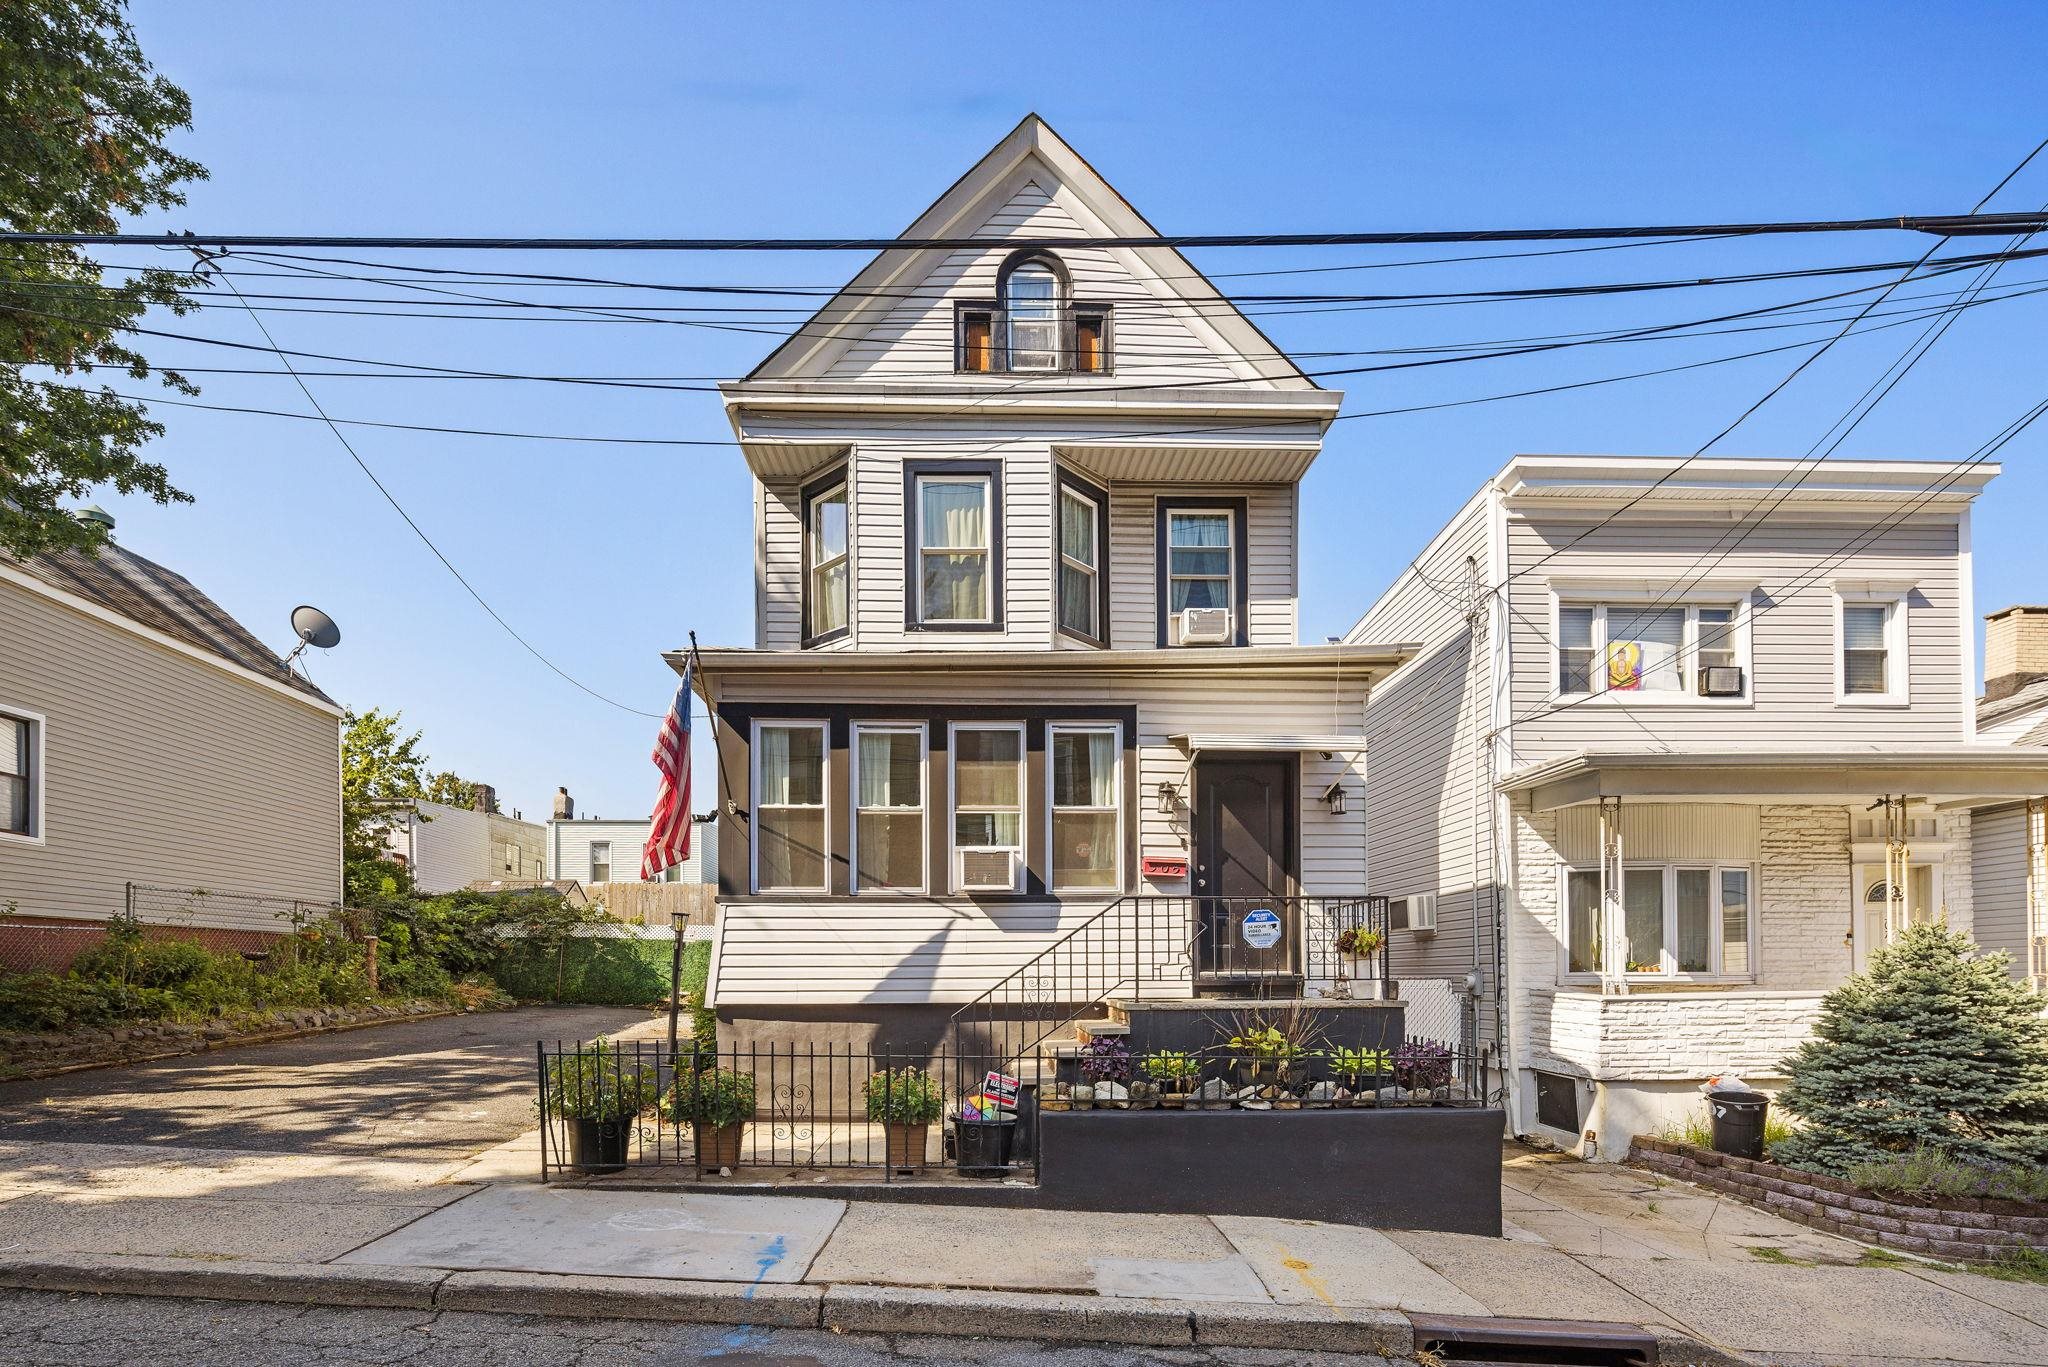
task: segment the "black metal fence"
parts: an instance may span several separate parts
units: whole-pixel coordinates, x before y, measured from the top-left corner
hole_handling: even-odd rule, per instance
[[[751,1178],[820,1176],[877,1181],[1038,1178],[1040,1110],[1270,1110],[1481,1105],[1477,1059],[1463,1046],[1413,1038],[1388,1049],[1216,1047],[1190,1053],[1133,1057],[1119,1045],[1043,1062],[996,1053],[912,1051],[824,1042],[789,1042],[709,1049],[655,1040],[537,1044],[542,1178],[597,1175],[637,1168],[679,1168],[697,1177],[745,1169]]]

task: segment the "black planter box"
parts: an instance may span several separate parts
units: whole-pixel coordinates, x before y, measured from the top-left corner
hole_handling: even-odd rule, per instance
[[[1048,1208],[1110,1212],[1254,1215],[1372,1226],[1500,1236],[1503,1111],[1493,1108],[1419,1107],[1267,1111],[1092,1111],[1040,1112],[1039,1204]]]

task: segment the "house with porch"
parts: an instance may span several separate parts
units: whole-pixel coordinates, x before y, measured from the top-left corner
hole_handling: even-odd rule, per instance
[[[756,636],[750,647],[702,649],[695,684],[716,715],[722,794],[719,915],[710,991],[723,1043],[791,1037],[924,1049],[942,1038],[957,1014],[1028,1001],[1052,1025],[1121,996],[1300,995],[1341,916],[1356,914],[1365,886],[1363,705],[1372,687],[1413,653],[1399,642],[1298,643],[1298,490],[1342,397],[1313,383],[1176,250],[1077,244],[1074,239],[1157,235],[1100,174],[1035,115],[1023,121],[747,377],[722,386],[727,412],[754,481]]]
[[[1348,640],[1419,640],[1420,655],[1375,691],[1366,710],[1368,886],[1392,900],[1391,969],[1407,994],[1430,982],[1457,997],[1464,1026],[1497,1071],[1513,1128],[1594,1158],[1620,1158],[1630,1141],[1697,1107],[1700,1081],[1729,1071],[1768,1091],[1815,1018],[1821,997],[1909,923],[1935,918],[1972,930],[1980,813],[2002,822],[2048,790],[2048,750],[1988,743],[1976,736],[1969,510],[1999,467],[1928,462],[1518,456],[1479,489],[1359,620]],[[2022,867],[2039,867],[2039,838],[2011,819]]]

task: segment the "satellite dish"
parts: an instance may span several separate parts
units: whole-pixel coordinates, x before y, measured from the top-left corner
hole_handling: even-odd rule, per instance
[[[342,637],[336,622],[323,611],[310,605],[301,605],[293,610],[290,619],[292,627],[300,642],[284,659],[287,667],[310,645],[324,650],[335,647]]]

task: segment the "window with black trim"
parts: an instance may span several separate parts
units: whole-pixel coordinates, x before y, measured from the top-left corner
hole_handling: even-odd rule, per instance
[[[1247,501],[1241,497],[1159,499],[1155,549],[1158,608],[1158,644],[1162,646],[1248,644],[1248,586]]]
[[[1073,299],[1070,276],[1058,256],[1028,248],[1011,256],[998,273],[995,300],[960,304],[956,313],[956,369],[964,373],[1109,373],[1112,365],[1112,307],[1106,303]]]
[[[906,463],[906,628],[918,630],[994,631],[1002,628],[1002,509],[1000,467],[996,462],[948,462]]]
[[[35,841],[41,840],[41,778],[39,758],[42,746],[42,722],[40,717],[0,712],[0,835]]]
[[[1093,645],[1108,644],[1108,601],[1105,557],[1108,543],[1108,499],[1105,491],[1064,471],[1059,476],[1057,498],[1057,621],[1060,632]]]
[[[850,603],[850,532],[848,486],[842,469],[806,487],[800,503],[804,527],[804,645],[812,646],[838,639],[848,632]]]

